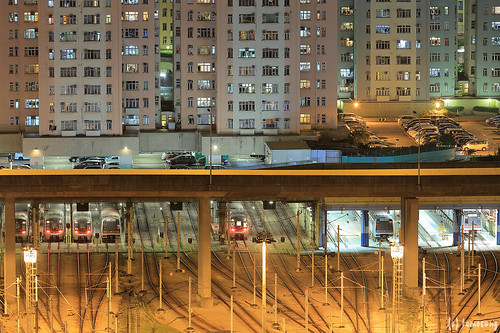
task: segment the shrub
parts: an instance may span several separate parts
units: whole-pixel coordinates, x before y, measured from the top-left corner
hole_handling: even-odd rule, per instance
[[[482,106],[474,106],[473,109],[473,111],[488,112],[495,113],[499,113],[499,109],[498,107]]]
[[[356,147],[360,148],[367,145],[369,141],[370,137],[370,136],[366,129],[364,127],[363,129],[357,130],[351,133],[349,137],[350,141],[351,144]]]

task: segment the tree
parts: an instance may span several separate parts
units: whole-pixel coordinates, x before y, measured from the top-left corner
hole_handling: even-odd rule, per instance
[[[366,129],[367,128],[360,128],[350,133],[350,137],[349,138],[352,145],[358,148],[362,148],[362,147],[367,145],[370,139],[370,135]]]

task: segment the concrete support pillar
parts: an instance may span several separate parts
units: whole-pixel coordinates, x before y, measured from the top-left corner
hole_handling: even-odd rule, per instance
[[[497,245],[500,245],[500,209],[497,209]]]
[[[363,210],[361,216],[362,231],[361,238],[361,246],[364,247],[368,247],[369,245],[369,211],[367,210]]]
[[[402,266],[403,276],[404,292],[405,296],[414,297],[418,294],[418,232],[419,210],[418,198],[413,198],[403,197],[401,200],[401,220],[400,243],[404,246],[403,267]]]
[[[5,245],[4,260],[4,291],[6,296],[5,298],[7,306],[7,312],[4,308],[4,314],[10,314],[15,310],[16,302],[16,257],[15,234],[15,200],[12,198],[5,198],[5,239],[4,241]]]
[[[38,250],[39,244],[40,231],[39,224],[39,220],[40,216],[39,211],[39,206],[38,202],[34,202],[32,206],[32,231],[31,229],[33,240],[33,247]]]
[[[326,218],[326,205],[318,202],[317,204],[316,202],[316,210],[318,218],[318,231],[317,246],[325,248],[325,228],[326,222],[325,224]]]
[[[198,292],[197,296],[201,307],[210,308],[213,306],[213,301],[211,293],[211,224],[210,226],[211,219],[210,198],[199,198],[198,201]]]
[[[227,219],[226,215],[227,209],[227,203],[225,202],[219,202],[217,203],[218,211],[218,218],[219,232],[219,236],[220,244],[225,244],[225,240],[227,237],[227,232],[226,227]]]
[[[311,229],[311,238],[312,236],[316,245],[317,246],[321,246],[321,241],[319,237],[320,221],[319,223],[320,219],[321,212],[320,211],[321,207],[317,202],[313,204],[312,209],[312,219],[313,219],[312,223],[313,225]]]
[[[461,244],[460,239],[460,232],[462,216],[462,210],[458,209],[454,209],[453,212],[453,241],[452,246],[458,246]]]

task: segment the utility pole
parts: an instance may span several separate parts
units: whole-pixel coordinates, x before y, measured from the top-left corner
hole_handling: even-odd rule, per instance
[[[164,223],[165,221],[164,231],[165,249],[165,258],[168,259],[168,217],[166,212],[164,215]]]
[[[182,271],[180,267],[180,220],[180,211],[178,211],[177,214],[177,267],[176,272],[180,272]]]
[[[296,257],[297,255],[296,262],[296,272],[300,272],[301,271],[300,262],[300,212],[301,211],[297,210],[297,246],[296,248],[297,252]]]
[[[133,235],[132,231],[133,225],[132,227],[133,215],[133,203],[129,202],[128,205],[128,211],[127,232],[128,253],[127,264],[127,275],[132,275],[132,266],[133,246]]]

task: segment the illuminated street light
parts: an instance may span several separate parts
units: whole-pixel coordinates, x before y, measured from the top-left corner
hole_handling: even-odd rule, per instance
[[[440,103],[438,102],[437,101],[435,105],[436,109],[439,109],[440,107]]]
[[[356,103],[355,101],[354,106],[356,109],[359,105],[359,103],[357,102]]]
[[[251,240],[255,243],[262,243],[262,333],[266,333],[266,243],[270,243],[275,242],[270,232],[264,232],[266,231],[256,234],[258,235]]]
[[[36,263],[37,261],[37,250],[32,248],[28,248],[24,250],[24,262],[27,263]]]

